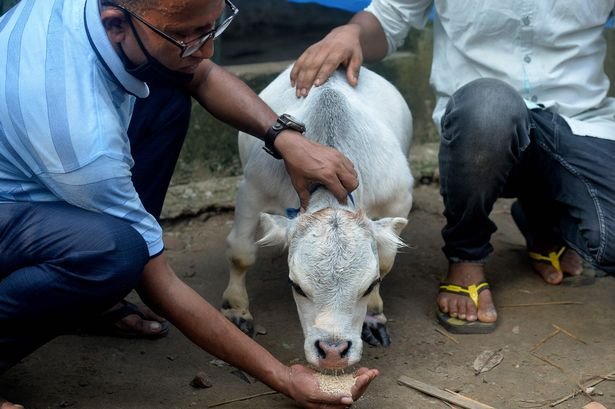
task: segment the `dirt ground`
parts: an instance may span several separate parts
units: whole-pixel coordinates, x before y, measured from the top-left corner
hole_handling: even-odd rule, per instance
[[[615,278],[599,278],[592,286],[546,286],[530,269],[521,238],[509,215],[510,201],[500,201],[493,216],[499,228],[493,239],[495,250],[488,267],[500,316],[498,329],[490,335],[443,336],[434,317],[435,300],[438,281],[447,266],[441,252],[440,229],[443,223],[440,200],[436,187],[418,186],[415,191],[415,205],[403,237],[409,246],[400,253],[392,271],[381,286],[393,344],[387,348],[365,348],[361,365],[379,368],[382,374],[354,407],[358,409],[448,408],[444,402],[397,383],[402,374],[437,387],[450,389],[495,408],[544,407],[574,391],[579,381],[593,375],[604,375],[615,371]],[[74,335],[60,337],[33,354],[0,378],[0,394],[31,409],[82,408],[91,409],[114,408],[138,409],[177,408],[208,408],[218,403],[270,391],[264,384],[246,382],[229,366],[216,367],[213,357],[191,345],[180,332],[173,328],[167,338],[151,341]],[[247,279],[254,319],[268,331],[256,339],[285,363],[303,362],[302,333],[286,276],[285,255],[267,248]],[[224,240],[232,225],[232,211],[193,218],[168,226],[167,235],[172,247],[168,252],[177,272],[194,288],[215,305],[219,305],[227,277],[224,255]],[[262,396],[217,407],[232,409],[293,408],[292,400],[278,394]],[[494,368],[476,376],[472,365],[475,359],[484,350],[500,351],[504,359]],[[596,386],[593,398],[611,409],[615,408],[615,381],[604,381]],[[195,389],[188,384],[199,371],[207,372],[213,386],[207,389]],[[580,408],[591,400],[585,396],[578,396],[559,404],[556,408]],[[532,348],[555,331],[554,324],[567,331],[576,339],[562,332],[549,339],[532,354]],[[577,302],[563,305],[518,306],[524,304],[561,301]]]

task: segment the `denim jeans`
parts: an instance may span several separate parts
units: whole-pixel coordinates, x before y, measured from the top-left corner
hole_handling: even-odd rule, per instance
[[[149,257],[146,243],[136,230],[122,220],[104,214],[87,211],[62,202],[42,203],[0,203],[0,373],[54,337],[72,329],[110,308],[136,287]],[[137,101],[128,134],[135,163],[133,170],[133,182],[147,211],[159,218],[166,192],[188,127],[191,106],[190,97],[173,88],[153,88],[149,98]]]
[[[441,123],[442,132],[439,158],[441,181],[441,192],[445,207],[446,224],[442,231],[445,255],[452,262],[484,262],[493,250],[489,238],[497,230],[489,215],[498,197],[517,198],[527,218],[530,230],[526,235],[539,242],[566,245],[575,250],[592,265],[615,275],[615,151],[615,141],[573,134],[564,119],[556,113],[541,109],[529,110],[517,92],[505,83],[492,79],[480,79],[463,86],[451,97]]]

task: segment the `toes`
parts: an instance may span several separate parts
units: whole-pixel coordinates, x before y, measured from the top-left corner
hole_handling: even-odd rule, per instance
[[[145,335],[157,335],[163,331],[163,325],[161,322],[148,320],[144,319],[137,315],[129,315],[116,323],[116,326],[121,329],[128,330]]]
[[[462,299],[458,304],[458,318],[460,319],[469,321],[471,319],[468,319],[471,312],[474,308],[472,301],[469,299]]]
[[[583,261],[576,251],[569,248],[562,254],[561,262],[561,266],[563,271],[572,276],[576,276],[580,275],[583,271]]]
[[[479,308],[477,312],[477,319],[482,322],[495,322],[497,319],[497,312],[492,300],[491,293],[487,290],[479,295]]]
[[[539,273],[543,278],[544,281],[549,284],[556,285],[560,283],[563,279],[563,273],[557,270],[551,266],[547,266],[541,265],[543,266],[538,267]]]
[[[477,319],[477,312],[476,307],[473,302],[470,301],[472,300],[467,300],[469,301],[464,304],[465,308],[464,315],[464,319],[467,321],[476,321]],[[461,319],[461,314],[460,317]]]
[[[479,308],[478,311],[472,300],[465,296],[441,293],[437,300],[437,304],[442,312],[447,314],[451,317],[467,321],[495,322],[497,319],[497,313],[489,291],[483,291],[479,296]]]
[[[437,298],[437,303],[439,308],[441,312],[445,313],[449,313],[448,298],[443,295],[445,294],[441,293],[440,293]]]
[[[457,297],[451,297],[449,300],[448,304],[449,310],[448,312],[449,316],[456,318],[459,314],[459,310],[458,301]]]
[[[153,321],[163,322],[167,320],[155,313],[149,308],[145,306],[140,306],[139,309],[142,313],[146,320]]]

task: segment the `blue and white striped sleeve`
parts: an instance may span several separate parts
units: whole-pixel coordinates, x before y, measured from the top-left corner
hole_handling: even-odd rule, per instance
[[[132,225],[143,237],[148,247],[150,256],[154,256],[163,251],[162,229],[154,217],[145,211],[132,183],[130,170],[127,163],[106,156],[102,156],[91,163],[71,172],[65,173],[43,173],[38,175],[40,180],[54,195],[71,204],[84,209],[104,213],[124,220]]]

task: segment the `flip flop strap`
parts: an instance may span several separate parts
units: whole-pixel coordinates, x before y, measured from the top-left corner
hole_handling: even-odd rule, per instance
[[[145,319],[144,314],[140,311],[136,305],[125,300],[120,300],[121,307],[106,312],[101,315],[97,320],[102,324],[111,325],[130,315],[138,315],[141,319]]]
[[[447,292],[464,295],[470,298],[474,303],[477,308],[478,306],[478,297],[479,293],[489,288],[489,284],[483,281],[477,284],[473,284],[467,287],[453,284],[445,283],[440,284],[440,292]]]
[[[529,252],[530,259],[531,258],[538,261],[546,261],[550,263],[558,272],[562,271],[560,263],[560,258],[563,253],[567,247],[563,246],[556,252],[554,251],[549,253],[546,255],[534,252]]]

